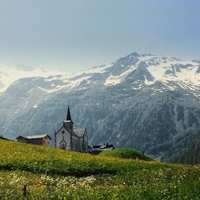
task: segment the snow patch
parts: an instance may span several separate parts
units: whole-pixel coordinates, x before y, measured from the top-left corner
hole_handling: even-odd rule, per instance
[[[23,108],[24,109],[25,109],[29,101],[27,100]]]
[[[120,76],[111,76],[105,81],[104,85],[106,86],[119,84],[121,81],[119,77]]]
[[[42,77],[46,78],[50,76],[62,75],[63,73],[63,72],[56,70],[45,70],[41,68],[37,68],[29,70],[19,70],[19,67],[12,67],[5,65],[0,65],[0,70],[1,68],[0,75],[0,80],[3,84],[4,85],[0,87],[0,92],[2,92],[6,90],[9,85],[10,85],[17,80],[18,80],[22,78],[41,77]],[[67,73],[68,75],[69,77],[69,73]]]

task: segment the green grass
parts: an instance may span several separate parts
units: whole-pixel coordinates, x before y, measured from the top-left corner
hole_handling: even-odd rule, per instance
[[[131,149],[117,148],[119,149],[115,149],[108,151],[103,151],[98,155],[103,156],[109,156],[113,157],[122,158],[120,157],[126,158],[139,159],[149,161],[153,161],[153,159],[147,155],[143,154],[145,155],[143,156],[142,152],[136,151],[138,150]]]
[[[152,199],[172,199],[176,200],[189,199],[200,199],[200,167],[198,166],[168,164],[151,161],[146,161],[129,159],[125,159],[109,156],[100,156],[61,150],[57,149],[32,145],[8,141],[0,140],[0,199],[4,200],[30,199],[53,199],[94,200],[100,200],[105,199],[110,200],[135,199],[139,200]],[[26,196],[23,195],[23,186],[27,186]],[[130,150],[126,150],[127,156]]]

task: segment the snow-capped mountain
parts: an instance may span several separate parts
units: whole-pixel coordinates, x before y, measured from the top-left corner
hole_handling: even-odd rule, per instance
[[[5,91],[0,94],[0,109],[3,114],[0,118],[0,134],[15,139],[19,134],[23,135],[42,134],[47,133],[54,138],[54,132],[60,125],[65,117],[67,106],[69,101],[75,128],[87,127],[90,145],[105,142],[113,143],[117,147],[124,147],[135,148],[157,157],[160,156],[164,160],[162,156],[173,147],[191,132],[197,132],[200,128],[200,63],[197,61],[183,61],[173,57],[159,56],[155,56],[151,54],[139,54],[134,52],[110,64],[101,66],[78,72],[74,74],[59,73],[46,76],[26,76],[12,83]]]
[[[106,86],[110,86],[122,83],[133,75],[135,76],[135,80],[131,83],[137,84],[136,85],[140,84],[145,85],[153,85],[156,81],[160,81],[167,84],[168,88],[173,90],[169,84],[168,85],[169,81],[174,81],[178,83],[181,87],[185,87],[194,91],[199,88],[200,84],[200,63],[197,61],[182,61],[179,59],[172,57],[159,56],[155,56],[151,54],[144,54],[140,55],[135,52],[125,57],[121,58],[115,62],[111,63],[112,64],[92,68],[88,70],[80,71],[74,74],[65,73],[57,70],[47,70],[41,69],[28,67],[19,64],[15,67],[3,66],[0,67],[0,73],[1,91],[3,91],[12,83],[22,78],[34,78],[43,77],[45,81],[51,83],[57,81],[62,82],[61,86],[58,84],[53,83],[51,88],[46,89],[41,87],[43,89],[47,92],[56,92],[64,88],[72,89],[83,85],[96,84],[100,84]]]
[[[37,77],[46,77],[54,75],[62,74],[63,72],[56,70],[45,70],[41,68],[33,68],[29,66],[26,66],[22,64],[18,64],[15,66],[9,66],[4,64],[0,64],[0,92],[2,92],[6,90],[9,85],[10,85],[17,80],[22,79],[20,78]]]

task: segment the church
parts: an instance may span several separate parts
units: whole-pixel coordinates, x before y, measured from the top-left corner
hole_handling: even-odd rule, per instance
[[[69,105],[68,106],[67,115],[65,121],[64,119],[63,124],[61,128],[56,132],[55,133],[55,147],[58,148],[66,150],[69,150],[81,152],[87,152],[88,150],[88,141],[87,132],[85,128],[84,129],[74,130],[73,128],[73,124],[74,124],[71,118],[71,115]]]

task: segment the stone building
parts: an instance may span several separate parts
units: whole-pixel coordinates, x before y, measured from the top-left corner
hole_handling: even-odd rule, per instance
[[[21,142],[33,144],[45,146],[49,146],[50,148],[51,138],[48,134],[43,134],[45,135],[40,135],[24,136],[26,137],[22,136],[19,136],[16,138],[18,142]]]
[[[74,130],[73,128],[73,124],[74,124],[72,120],[69,105],[68,108],[66,119],[63,122],[63,124],[60,129],[56,132],[55,133],[55,147],[58,148],[66,150],[69,150],[81,152],[87,152],[88,150],[88,139],[87,132],[85,128],[83,129]]]

